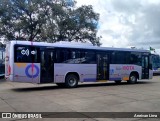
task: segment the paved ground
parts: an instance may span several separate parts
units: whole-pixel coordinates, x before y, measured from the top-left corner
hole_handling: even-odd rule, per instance
[[[147,80],[141,81],[134,85],[127,84],[126,82],[122,82],[122,84],[116,85],[113,81],[112,83],[90,84],[83,84],[78,87],[79,88],[71,89],[60,88],[53,84],[45,85],[39,85],[22,83],[18,83],[6,82],[2,79],[0,81],[0,112],[160,112],[160,76],[156,76],[151,80]],[[148,121],[152,120],[155,121],[160,119],[156,118],[152,119],[151,118],[145,119],[141,118],[115,119],[107,118],[109,119],[101,118],[77,118],[69,119],[61,118],[57,119],[45,119],[47,121],[51,120],[66,121],[101,121],[106,120],[113,121],[117,120],[126,121]],[[27,119],[18,119],[21,121],[27,121]],[[34,120],[38,121],[40,119],[31,119]],[[44,120],[43,118],[39,121],[41,121]]]

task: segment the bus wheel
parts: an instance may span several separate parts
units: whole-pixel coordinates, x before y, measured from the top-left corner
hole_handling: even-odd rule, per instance
[[[78,79],[76,75],[72,74],[69,74],[66,78],[65,83],[66,87],[71,88],[77,87],[78,83]]]
[[[131,74],[128,81],[129,84],[133,84],[137,83],[137,75],[133,73],[131,73]]]
[[[65,84],[63,83],[55,83],[60,87],[65,87]]]
[[[122,80],[116,80],[115,82],[116,84],[120,84]]]

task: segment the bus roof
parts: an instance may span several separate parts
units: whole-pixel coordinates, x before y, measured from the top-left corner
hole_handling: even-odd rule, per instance
[[[122,51],[126,51],[141,52],[145,52],[149,53],[150,51],[148,50],[138,49],[122,48],[107,47],[103,47],[93,46],[92,44],[88,43],[71,42],[62,42],[62,41],[54,43],[40,42],[23,41],[18,40],[16,41],[17,40],[13,40],[8,43],[7,44],[11,43],[9,44],[13,45],[18,44],[23,45],[27,45],[42,46],[48,46],[48,48],[53,47],[58,47],[71,48],[82,49],[86,49],[101,50],[113,50]]]

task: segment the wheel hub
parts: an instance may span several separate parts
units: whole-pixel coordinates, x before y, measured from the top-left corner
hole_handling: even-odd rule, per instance
[[[76,81],[75,79],[70,79],[69,82],[70,85],[73,86],[75,85]]]

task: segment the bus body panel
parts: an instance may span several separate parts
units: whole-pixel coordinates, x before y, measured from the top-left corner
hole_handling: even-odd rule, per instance
[[[96,64],[61,64],[55,63],[54,66],[54,82],[57,83],[63,83],[65,82],[65,78],[67,74],[71,72],[72,73],[74,72],[78,74],[80,79],[79,81],[82,82],[94,82],[96,81],[97,69]]]
[[[14,70],[13,80],[17,82],[25,82],[29,83],[27,82],[32,83],[40,83],[40,64],[38,63],[14,63],[14,68],[13,72]]]
[[[129,80],[129,77],[132,72],[137,72],[139,75],[139,79],[141,79],[142,71],[141,72],[142,68],[141,66],[140,66],[128,64],[127,65],[125,64],[110,64],[110,76],[109,80],[127,80],[125,81]]]
[[[14,44],[10,42],[9,41],[6,45],[6,49],[5,60],[5,76],[6,80],[14,81],[13,78],[13,66],[14,58],[13,60],[14,53],[13,49],[14,50],[13,48]]]
[[[153,70],[149,69],[149,79],[152,79],[153,77]]]
[[[13,79],[14,70],[13,72],[14,66],[13,62],[14,63],[14,46],[11,42],[10,50],[13,50],[13,51],[10,51],[9,56],[10,54],[9,59],[9,65],[10,75],[10,79],[14,80]]]

